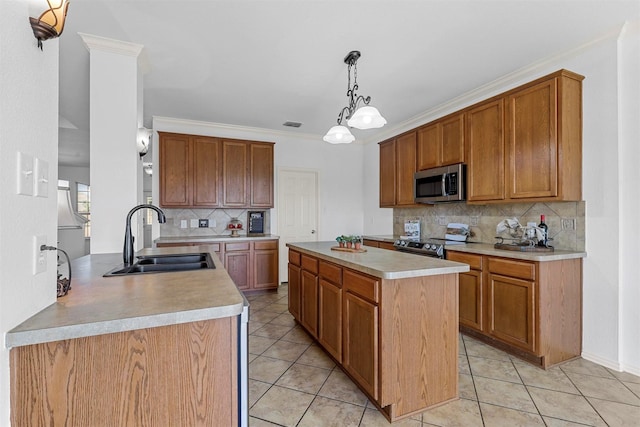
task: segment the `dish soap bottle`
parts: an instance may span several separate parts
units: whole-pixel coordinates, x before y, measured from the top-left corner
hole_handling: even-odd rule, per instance
[[[545,222],[545,215],[541,215],[540,219],[540,223],[538,226],[542,231],[543,237],[538,242],[538,246],[547,247],[548,241],[548,227]]]

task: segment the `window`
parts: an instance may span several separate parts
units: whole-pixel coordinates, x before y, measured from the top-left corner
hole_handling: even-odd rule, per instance
[[[154,211],[150,209],[146,209],[146,221],[144,225],[150,225],[152,224],[153,216]],[[152,196],[146,196],[146,204],[152,204],[153,201]]]
[[[85,238],[90,238],[90,186],[82,183],[77,183],[77,211],[79,215],[83,216],[87,219],[87,223],[84,226],[84,234]]]

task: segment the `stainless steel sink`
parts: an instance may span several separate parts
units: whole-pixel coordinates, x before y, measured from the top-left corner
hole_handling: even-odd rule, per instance
[[[215,265],[209,253],[188,253],[186,254],[154,255],[138,256],[136,261],[131,266],[121,266],[117,267],[103,275],[105,277],[110,277],[128,275],[170,272],[178,272],[205,269],[214,269]]]

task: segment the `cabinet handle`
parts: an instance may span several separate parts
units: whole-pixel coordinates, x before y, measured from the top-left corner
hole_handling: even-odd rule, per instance
[[[315,234],[316,232],[316,230],[311,230],[311,234]]]

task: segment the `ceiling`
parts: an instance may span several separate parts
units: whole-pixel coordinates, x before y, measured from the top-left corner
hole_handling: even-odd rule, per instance
[[[357,1],[335,0],[229,0],[183,1],[135,0],[71,0],[65,30],[60,39],[60,140],[59,159],[60,165],[89,166],[89,54],[78,32],[144,45],[142,57],[150,69],[144,76],[144,126],[152,127],[152,116],[157,116],[220,123],[323,136],[347,102],[347,69],[343,59],[351,49],[363,52],[358,64],[359,94],[370,95],[391,128],[463,94],[535,62],[575,48],[619,29],[625,20],[640,17],[640,1],[521,0],[517,1],[465,0],[363,0]],[[380,130],[353,131],[358,141],[372,140]],[[303,122],[299,130],[282,126],[285,121]]]

